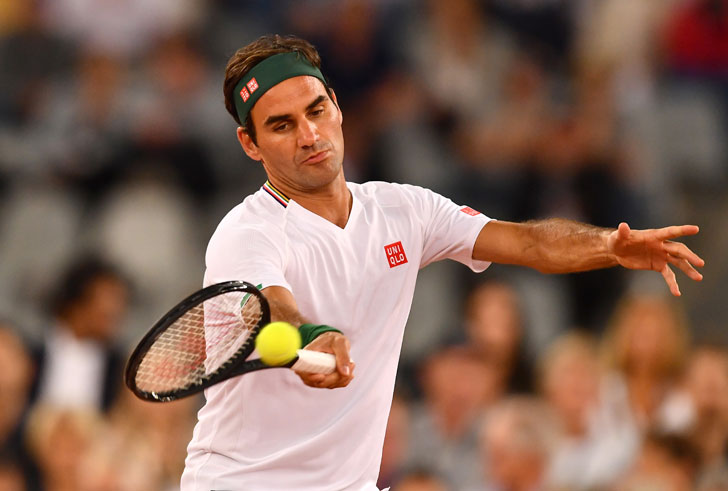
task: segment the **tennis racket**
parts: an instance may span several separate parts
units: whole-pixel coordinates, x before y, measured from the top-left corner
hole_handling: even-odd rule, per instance
[[[270,322],[270,308],[263,294],[252,284],[240,281],[229,281],[209,286],[190,295],[164,315],[141,340],[129,359],[125,371],[125,383],[137,397],[148,401],[168,402],[192,395],[229,378],[267,368],[281,368],[264,364],[259,358],[247,360],[255,348],[255,338],[261,329]],[[300,349],[296,358],[284,366],[299,371],[313,373],[332,373],[337,365],[332,354]]]

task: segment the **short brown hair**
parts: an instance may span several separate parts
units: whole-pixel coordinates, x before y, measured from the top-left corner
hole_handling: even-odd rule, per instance
[[[244,122],[240,121],[235,105],[234,96],[234,89],[241,79],[256,65],[265,59],[276,54],[290,52],[299,52],[316,68],[321,68],[321,58],[315,47],[306,40],[292,35],[282,36],[276,34],[263,36],[235,52],[228,62],[226,67],[223,88],[226,108],[233,118],[250,136],[253,142],[257,144],[255,132],[250,113]],[[332,91],[329,85],[325,83],[325,87],[330,97]]]

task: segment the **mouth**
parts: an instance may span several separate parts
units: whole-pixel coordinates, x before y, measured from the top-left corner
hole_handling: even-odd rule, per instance
[[[303,165],[310,164],[314,164],[320,162],[326,158],[327,158],[329,154],[329,150],[323,150],[312,155],[300,163]]]

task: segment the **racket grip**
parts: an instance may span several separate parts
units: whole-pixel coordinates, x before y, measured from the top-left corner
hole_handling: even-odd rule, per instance
[[[326,374],[331,373],[336,369],[336,361],[335,356],[329,353],[302,349],[297,350],[298,358],[291,368],[297,371],[309,373],[322,373]]]

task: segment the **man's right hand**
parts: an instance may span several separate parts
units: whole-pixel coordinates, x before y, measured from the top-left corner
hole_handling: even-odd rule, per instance
[[[350,345],[349,341],[343,334],[331,331],[323,333],[316,338],[304,348],[308,350],[324,352],[334,354],[336,358],[336,370],[329,374],[316,374],[300,372],[296,372],[305,384],[311,387],[318,388],[327,388],[332,389],[342,387],[346,387],[354,377],[353,373],[355,365],[353,361],[350,357]]]

